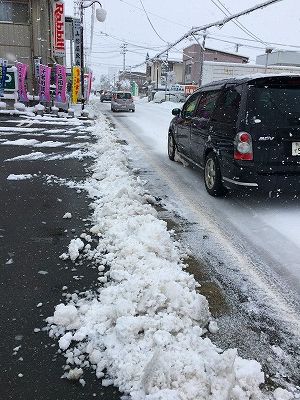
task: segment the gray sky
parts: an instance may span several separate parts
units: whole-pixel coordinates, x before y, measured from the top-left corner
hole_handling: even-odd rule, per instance
[[[152,56],[165,47],[167,42],[173,42],[193,26],[200,26],[224,18],[224,14],[217,8],[213,1],[219,5],[218,0],[143,0],[143,4],[154,27],[160,37],[156,34],[148,21],[141,4],[140,0],[101,0],[102,6],[107,12],[107,17],[104,23],[95,22],[94,41],[91,65],[96,77],[100,74],[122,68],[123,57],[120,53],[120,46],[123,40],[127,42],[126,65],[131,66],[143,62],[147,52]],[[239,22],[253,34],[266,43],[272,42],[298,46],[299,48],[289,48],[277,45],[271,45],[271,47],[300,51],[300,14],[299,0],[282,0],[282,1],[246,16],[239,18]],[[254,64],[256,55],[264,53],[266,45],[256,40],[233,23],[229,22],[221,29],[212,27],[208,32],[213,38],[208,38],[205,46],[235,53],[236,43],[245,45],[239,48],[240,54],[250,57],[250,61]],[[263,2],[263,0],[220,0],[232,14]],[[172,58],[182,59],[181,49],[192,42],[185,41],[176,47],[177,51],[172,51]],[[73,15],[73,0],[65,0],[67,15]],[[86,20],[86,31],[89,32],[90,20],[90,8],[85,12]],[[260,49],[246,47],[246,45],[262,48]],[[109,37],[100,33],[105,32]],[[138,69],[143,71],[143,66]]]

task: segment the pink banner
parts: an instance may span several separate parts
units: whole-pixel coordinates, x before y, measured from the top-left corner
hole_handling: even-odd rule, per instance
[[[56,82],[55,101],[58,102],[65,103],[67,102],[66,93],[66,87],[67,83],[66,74],[66,67],[65,67],[61,65],[56,65]]]
[[[92,72],[89,72],[84,74],[84,96],[86,101],[88,101],[90,96],[92,84]]]
[[[90,96],[92,85],[92,72],[89,72],[88,75],[88,82],[87,97],[87,101],[88,101]]]
[[[23,102],[27,102],[29,101],[27,93],[26,83],[25,82],[27,74],[27,70],[28,66],[27,64],[19,63],[20,62],[16,63],[16,64],[18,75],[18,89],[19,101]]]
[[[51,102],[50,91],[51,69],[52,68],[41,64],[39,68],[39,100],[42,102]]]

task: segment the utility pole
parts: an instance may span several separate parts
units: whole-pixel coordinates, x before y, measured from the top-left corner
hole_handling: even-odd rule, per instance
[[[84,110],[85,101],[84,78],[84,71],[85,67],[84,56],[84,10],[92,6],[96,3],[100,5],[100,9],[96,9],[96,17],[99,22],[104,22],[106,15],[106,11],[102,7],[100,1],[96,0],[75,0],[74,7],[74,12],[77,13],[79,8],[80,21],[81,29],[80,28],[81,44],[81,66],[80,64],[81,72],[81,96],[82,110]]]
[[[123,72],[125,72],[126,66],[126,57],[127,47],[127,43],[124,42],[120,47],[121,49],[121,53],[123,56]]]
[[[88,61],[89,65],[90,66],[91,66],[92,50],[93,46],[94,30],[95,12],[95,4],[92,4],[91,21],[90,39],[89,57]]]
[[[200,42],[196,36],[194,34],[192,35],[199,45],[200,46],[199,63],[199,85],[200,87],[202,83],[203,73],[204,60],[205,46],[207,34],[206,29],[204,29],[202,44]]]
[[[206,35],[206,30],[205,28],[203,35],[203,39],[201,47],[201,56],[200,69],[199,86],[201,86],[203,77],[204,62],[204,58],[205,48],[207,33]]]
[[[266,48],[265,52],[266,54],[265,70],[264,72],[267,73],[267,69],[268,65],[269,54],[271,54],[273,50],[273,48]]]
[[[166,102],[167,94],[168,77],[169,67],[168,69],[169,65],[168,57],[169,53],[167,50],[166,54],[165,67],[165,100]],[[170,101],[170,97],[169,95],[169,99]]]

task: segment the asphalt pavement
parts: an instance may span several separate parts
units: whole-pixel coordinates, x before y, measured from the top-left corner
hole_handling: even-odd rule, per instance
[[[1,316],[0,337],[0,400],[51,400],[102,399],[113,400],[121,397],[115,387],[101,387],[101,383],[91,371],[85,371],[84,376],[86,383],[84,387],[78,382],[61,379],[65,362],[65,358],[57,353],[58,343],[50,338],[43,329],[46,325],[45,318],[53,314],[55,306],[64,300],[62,287],[67,286],[69,293],[90,288],[90,283],[97,281],[97,270],[83,260],[82,265],[75,265],[69,260],[63,261],[58,257],[66,250],[71,239],[90,229],[89,217],[91,213],[86,193],[57,183],[57,178],[49,180],[49,176],[75,181],[80,181],[86,178],[92,160],[89,156],[80,160],[76,158],[52,159],[46,157],[55,154],[63,156],[77,150],[66,146],[84,141],[77,136],[88,135],[83,130],[88,121],[83,121],[82,125],[72,125],[72,120],[57,125],[52,121],[41,124],[30,120],[24,122],[24,117],[14,118],[6,116],[0,119],[0,203],[1,207],[0,220],[0,312]],[[37,139],[40,143],[38,147],[14,145],[13,140],[26,139]],[[28,155],[34,151],[44,153],[43,159],[29,160],[23,157],[17,160],[10,160],[14,157]],[[32,174],[31,179],[15,180],[6,179],[12,174]],[[58,147],[43,147],[42,143],[50,141],[61,142]],[[72,218],[64,220],[63,215],[70,211]],[[94,140],[90,137],[83,142]]]

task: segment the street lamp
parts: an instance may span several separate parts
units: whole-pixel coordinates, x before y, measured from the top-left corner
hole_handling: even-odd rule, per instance
[[[103,9],[101,4],[100,1],[96,0],[81,0],[80,3],[80,12],[81,34],[81,94],[82,110],[84,110],[85,99],[84,94],[84,42],[83,44],[84,38],[83,32],[84,14],[84,9],[88,8],[94,4],[96,3],[100,5],[100,8],[96,9],[96,17],[99,22],[104,22],[106,18],[106,10]]]

